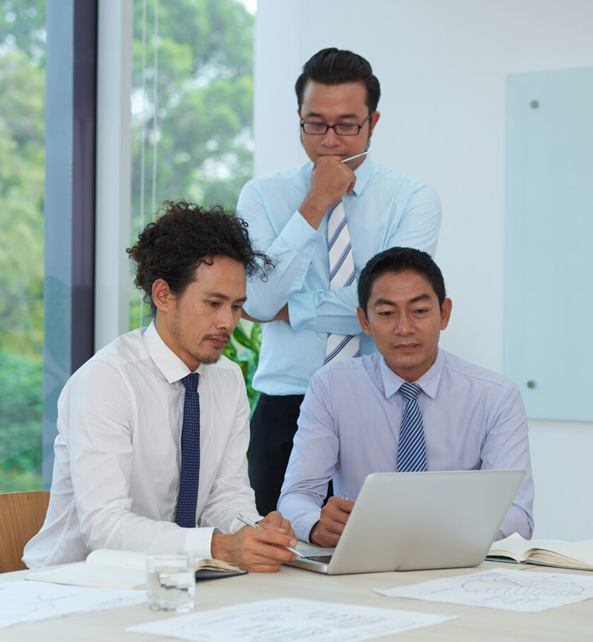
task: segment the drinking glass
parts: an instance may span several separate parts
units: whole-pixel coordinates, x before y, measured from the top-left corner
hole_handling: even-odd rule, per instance
[[[187,553],[161,553],[147,555],[147,601],[150,609],[183,612],[191,610],[194,606],[195,582],[194,561],[193,556]]]

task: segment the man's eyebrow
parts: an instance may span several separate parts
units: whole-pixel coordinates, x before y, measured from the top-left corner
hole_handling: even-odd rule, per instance
[[[376,307],[382,305],[387,305],[395,307],[395,303],[389,300],[383,298],[379,298],[374,301],[373,302],[373,307]]]
[[[342,114],[337,117],[338,119],[351,118],[355,119],[358,118],[357,114],[353,113],[344,113],[346,114]],[[308,117],[322,118],[325,117],[321,114],[316,112],[310,111],[306,112],[305,116]]]
[[[205,296],[217,298],[227,301],[230,300],[230,297],[222,293],[212,291],[210,292],[205,292]],[[234,300],[234,302],[238,302],[243,303],[247,300],[246,296]]]
[[[408,304],[413,304],[422,301],[432,301],[432,297],[426,293],[424,293],[407,301]],[[386,305],[396,307],[397,304],[387,299],[381,298],[377,298],[373,303],[373,308],[382,305]]]

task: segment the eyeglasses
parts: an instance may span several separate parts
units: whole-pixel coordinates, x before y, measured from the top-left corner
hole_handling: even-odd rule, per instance
[[[360,124],[348,123],[338,123],[333,125],[317,122],[309,122],[301,121],[300,125],[302,129],[306,134],[315,135],[325,135],[329,129],[333,129],[336,135],[341,136],[354,136],[358,135],[363,126],[371,118],[372,114],[371,112]]]

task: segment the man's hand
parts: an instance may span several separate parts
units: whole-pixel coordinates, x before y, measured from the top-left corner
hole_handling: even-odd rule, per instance
[[[323,547],[336,547],[354,505],[353,501],[340,497],[331,497],[326,504],[321,510],[320,520],[312,527],[310,538],[311,542],[315,543]]]
[[[280,513],[274,511],[259,522],[261,529],[245,526],[232,535],[215,534],[212,536],[211,553],[213,558],[229,562],[251,572],[275,572],[279,570],[283,562],[293,560],[295,555],[282,547],[294,547],[297,543],[289,521],[283,519]]]
[[[318,229],[325,212],[334,204],[341,200],[345,195],[353,190],[356,182],[356,177],[352,169],[342,162],[340,156],[323,156],[315,164],[312,172],[310,189],[299,209],[300,213],[314,229]]]
[[[267,528],[271,525],[274,529],[279,529],[280,532],[286,532],[290,537],[297,538],[289,520],[284,518],[279,511],[272,511],[257,524],[263,528]]]

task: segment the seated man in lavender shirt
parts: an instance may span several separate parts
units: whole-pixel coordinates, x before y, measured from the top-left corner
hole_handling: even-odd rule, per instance
[[[358,317],[364,333],[374,338],[378,353],[331,363],[314,374],[300,411],[296,436],[278,507],[292,523],[298,538],[327,547],[336,546],[366,476],[374,472],[393,472],[492,469],[525,469],[525,478],[502,525],[498,538],[517,532],[530,539],[533,529],[533,487],[525,410],[517,386],[500,375],[463,360],[438,347],[440,332],[448,326],[452,307],[441,272],[428,254],[414,249],[394,247],[377,255],[369,261],[358,279]],[[322,508],[329,480],[333,478],[335,496]]]

